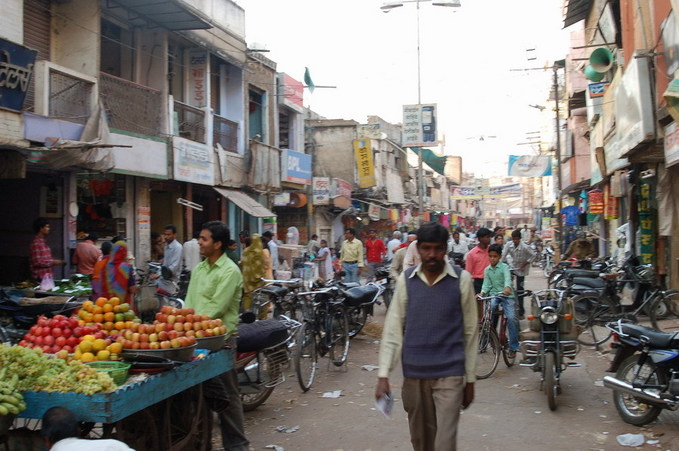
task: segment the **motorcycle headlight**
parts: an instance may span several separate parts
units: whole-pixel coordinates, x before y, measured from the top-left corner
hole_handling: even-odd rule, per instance
[[[557,322],[559,318],[558,319],[558,314],[551,308],[547,308],[543,309],[540,315],[540,319],[542,323],[549,325],[551,325]]]

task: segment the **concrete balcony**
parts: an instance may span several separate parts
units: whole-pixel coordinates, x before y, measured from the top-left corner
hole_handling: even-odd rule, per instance
[[[161,136],[162,118],[162,96],[160,91],[117,77],[101,72],[100,77],[100,97],[105,107],[110,127],[119,130],[151,136]]]

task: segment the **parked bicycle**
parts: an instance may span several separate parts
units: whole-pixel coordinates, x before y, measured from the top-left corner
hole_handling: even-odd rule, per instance
[[[298,300],[297,304],[303,314],[303,324],[297,335],[297,345],[295,349],[294,360],[298,382],[303,391],[308,391],[313,383],[318,365],[318,357],[328,355],[329,359],[335,366],[340,367],[346,362],[348,356],[350,340],[349,335],[349,324],[346,309],[342,297],[337,297],[337,287],[328,287],[316,290],[297,293]]]

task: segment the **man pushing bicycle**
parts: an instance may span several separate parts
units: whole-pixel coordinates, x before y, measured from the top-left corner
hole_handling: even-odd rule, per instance
[[[509,296],[512,294],[512,280],[509,267],[507,264],[500,261],[502,254],[502,248],[496,244],[489,246],[488,253],[490,264],[484,271],[484,279],[481,291],[478,296],[480,298],[488,295],[493,296],[491,307],[492,311],[497,309],[498,304],[502,304],[505,315],[507,319],[509,336],[509,349],[508,358],[514,359],[519,348],[519,342],[518,338],[519,326],[514,298]]]

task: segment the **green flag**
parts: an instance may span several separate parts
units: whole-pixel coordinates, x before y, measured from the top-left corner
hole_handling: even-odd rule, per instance
[[[308,67],[305,67],[304,81],[307,86],[309,89],[310,93],[314,93],[313,92],[315,88],[315,85],[312,80],[310,74]]]
[[[422,153],[422,160],[436,172],[442,175],[445,175],[445,168],[447,160],[447,156],[439,156],[429,149],[425,149],[418,147],[411,147],[411,150],[417,154]]]

